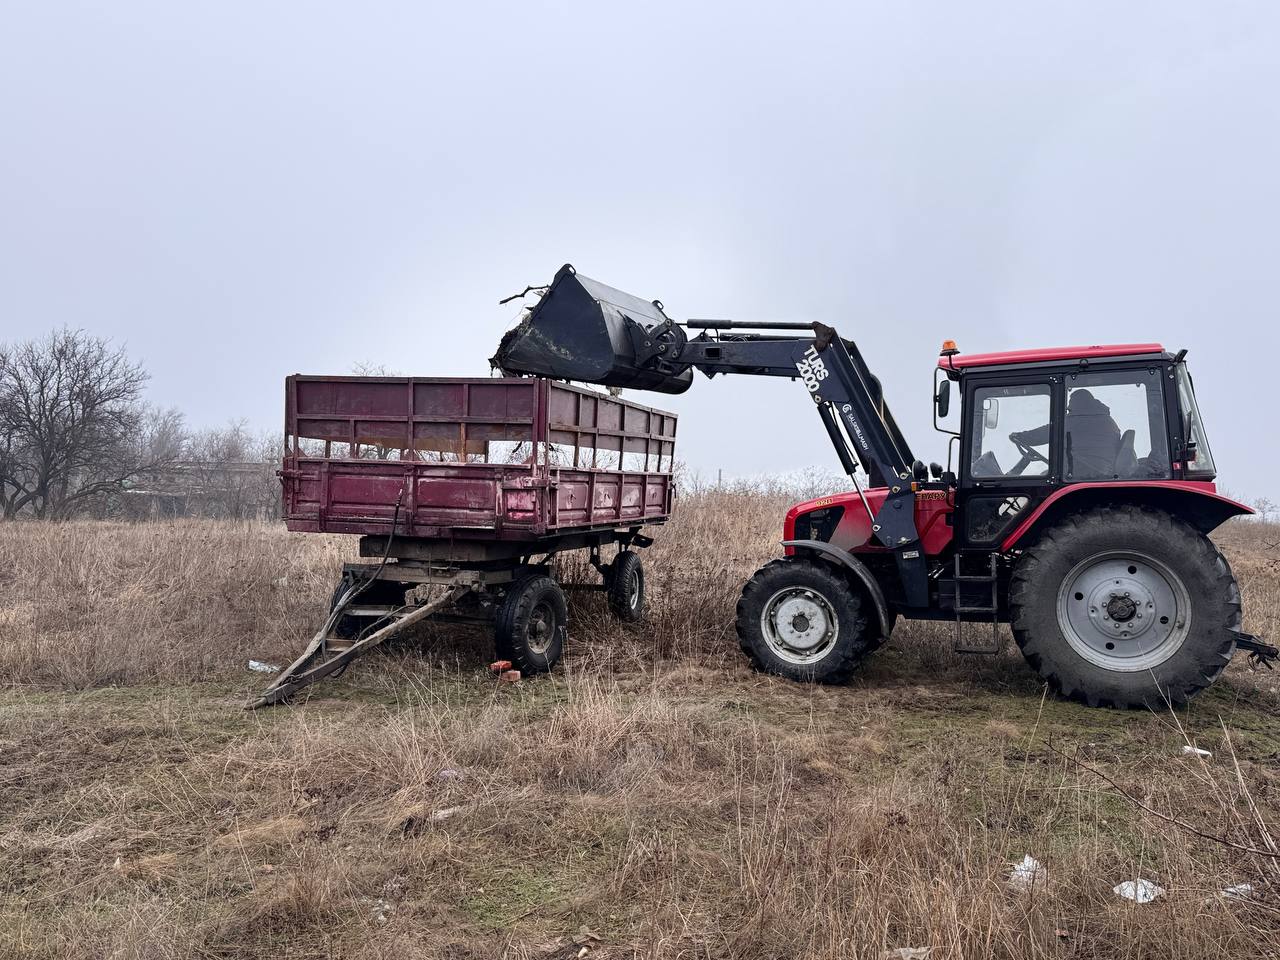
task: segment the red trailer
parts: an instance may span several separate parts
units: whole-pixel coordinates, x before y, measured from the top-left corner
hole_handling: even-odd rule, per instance
[[[360,556],[378,559],[344,566],[325,628],[254,706],[277,702],[302,686],[338,670],[356,656],[414,622],[429,617],[492,624],[499,658],[528,674],[550,670],[559,658],[567,634],[564,592],[551,576],[550,557],[563,550],[586,548],[603,581],[590,587],[607,591],[611,609],[624,620],[639,620],[644,604],[644,572],[636,550],[652,543],[644,528],[667,521],[673,501],[674,415],[567,384],[530,376],[493,379],[293,376],[286,380],[286,448],[282,471],[284,516],[288,530],[360,535]],[[611,561],[602,560],[603,548],[617,547]]]

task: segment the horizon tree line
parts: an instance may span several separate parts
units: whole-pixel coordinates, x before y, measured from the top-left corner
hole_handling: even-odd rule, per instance
[[[0,519],[64,520],[82,516],[140,518],[157,515],[196,515],[235,519],[279,516],[279,484],[275,474],[282,441],[272,434],[254,434],[243,419],[218,428],[189,430],[179,409],[154,407],[144,399],[149,374],[120,347],[87,331],[64,328],[41,337],[0,345]]]

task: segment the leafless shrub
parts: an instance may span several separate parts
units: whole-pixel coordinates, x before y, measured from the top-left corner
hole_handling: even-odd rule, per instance
[[[187,439],[181,465],[187,487],[184,512],[189,515],[231,520],[274,519],[280,516],[281,490],[276,472],[281,461],[282,449],[279,437],[273,432],[254,434],[244,420],[230,422],[226,427],[207,429],[193,433]]]
[[[25,514],[44,519],[65,519],[84,511],[106,495],[119,490],[144,471],[170,461],[176,454],[182,419],[175,411],[149,411],[141,401],[147,373],[108,341],[77,330],[62,329],[43,338],[0,347],[0,514],[7,520]]]

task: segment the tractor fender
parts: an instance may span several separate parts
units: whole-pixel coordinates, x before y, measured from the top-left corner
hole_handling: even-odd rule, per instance
[[[1147,481],[1094,482],[1071,484],[1057,490],[1043,501],[1006,537],[1001,546],[1002,551],[1025,548],[1033,542],[1041,529],[1069,513],[1104,505],[1133,504],[1158,508],[1186,521],[1206,535],[1231,517],[1255,513],[1252,508],[1217,493],[1215,483],[1203,481],[1157,480]]]
[[[866,587],[867,593],[875,605],[882,637],[887,640],[891,629],[891,621],[883,591],[878,582],[867,567],[853,555],[847,551],[826,542],[813,540],[784,540],[781,545],[796,551],[811,551],[826,557],[844,566]]]

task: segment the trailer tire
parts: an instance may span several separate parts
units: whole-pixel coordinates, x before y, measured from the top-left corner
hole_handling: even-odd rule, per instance
[[[499,659],[510,660],[514,668],[527,675],[549,672],[560,659],[567,636],[567,605],[563,591],[553,579],[539,573],[512,582],[498,610],[495,622],[495,647]]]
[[[638,554],[630,550],[621,550],[610,565],[607,586],[608,602],[611,610],[619,620],[626,622],[637,622],[643,618],[646,598],[643,565]]]
[[[757,670],[804,682],[841,683],[848,681],[879,639],[868,627],[861,596],[839,570],[829,564],[796,557],[788,557],[768,563],[746,582],[737,606],[736,628],[741,647]]]
[[[370,584],[355,599],[355,605],[378,605],[398,607],[404,605],[407,591],[403,583],[385,580],[379,580]],[[333,631],[335,638],[355,640],[370,626],[377,622],[377,617],[344,615],[340,617]],[[363,578],[351,573],[344,573],[338,582],[331,597],[330,613],[336,608],[339,602],[349,589]]]
[[[1161,709],[1182,704],[1219,677],[1234,653],[1242,615],[1239,589],[1225,557],[1203,533],[1165,512],[1133,504],[1071,515],[1049,529],[1019,558],[1010,583],[1010,611],[1014,637],[1031,667],[1063,696],[1094,706]]]

